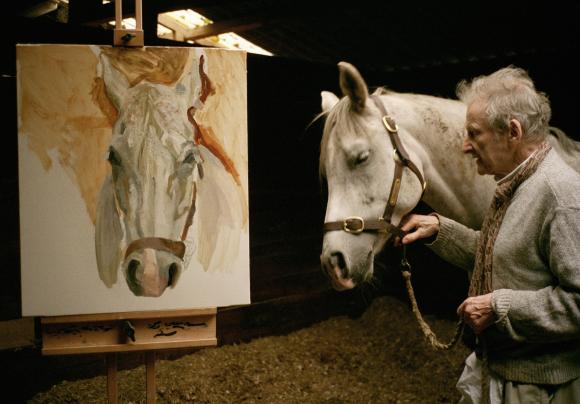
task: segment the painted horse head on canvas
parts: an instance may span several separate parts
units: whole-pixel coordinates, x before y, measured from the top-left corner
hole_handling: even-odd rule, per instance
[[[201,108],[213,91],[211,83],[204,69],[204,55],[188,70],[184,69],[187,54],[167,60],[162,54],[152,63],[149,59],[156,56],[150,52],[146,61],[143,52],[129,53],[111,49],[100,51],[101,85],[114,112],[113,138],[109,147],[107,159],[111,167],[111,174],[104,182],[98,202],[95,241],[98,269],[102,281],[109,287],[116,283],[118,271],[122,272],[129,288],[136,296],[160,297],[167,287],[174,287],[187,264],[186,251],[192,249],[190,229],[196,220],[201,196],[211,197],[213,206],[220,206],[220,215],[228,216],[228,226],[241,225],[244,207],[230,197],[215,194],[231,192],[224,185],[231,182],[234,196],[240,183],[239,175],[233,163],[216,143],[208,142],[195,118],[195,111]],[[219,237],[219,227],[215,225],[203,239],[210,240]],[[198,245],[197,252],[203,254],[202,248]],[[232,251],[237,251],[237,246],[230,245]]]

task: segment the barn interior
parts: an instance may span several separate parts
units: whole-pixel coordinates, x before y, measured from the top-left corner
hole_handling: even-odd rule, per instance
[[[375,284],[346,292],[335,292],[321,271],[319,262],[325,206],[325,184],[317,176],[322,120],[313,121],[320,111],[320,90],[329,90],[339,94],[337,62],[348,61],[360,70],[370,87],[386,86],[394,91],[411,92],[453,98],[457,82],[512,64],[527,69],[539,89],[550,95],[553,112],[552,123],[578,141],[580,129],[576,115],[578,83],[578,3],[560,1],[534,4],[522,1],[456,2],[352,2],[288,0],[146,0],[143,5],[143,29],[147,46],[216,46],[207,39],[232,31],[273,55],[248,53],[248,110],[250,230],[251,305],[218,309],[218,337],[220,345],[235,344],[266,336],[287,334],[337,315],[359,317],[377,296],[388,295],[406,301],[404,286],[398,270],[399,250],[390,250],[379,256],[381,271]],[[0,89],[4,99],[1,115],[6,129],[2,142],[6,157],[1,160],[0,222],[2,226],[0,250],[3,267],[0,277],[0,354],[5,387],[21,382],[20,399],[25,400],[61,380],[92,376],[103,372],[92,357],[43,357],[39,351],[38,319],[21,317],[16,93],[16,43],[89,44],[112,45],[113,37],[114,2],[98,0],[22,0],[4,5],[6,19],[1,29]],[[410,249],[415,271],[416,292],[426,313],[451,319],[467,288],[466,278],[419,244]],[[163,13],[192,9],[213,23],[187,31],[172,30]],[[123,16],[130,17],[136,12],[132,1],[123,1]],[[139,366],[138,360],[128,355],[122,367]],[[171,32],[158,34],[158,24],[165,22]],[[417,210],[428,211],[429,206],[420,205]],[[185,355],[187,349],[170,355]]]

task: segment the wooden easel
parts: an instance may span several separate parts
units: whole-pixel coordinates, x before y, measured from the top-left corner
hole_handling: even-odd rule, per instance
[[[115,18],[114,41],[114,46],[140,47],[144,47],[144,33],[142,27],[142,0],[135,0],[135,14],[136,26],[134,30],[122,28],[122,0],[115,0]]]
[[[41,326],[43,346],[42,355],[82,354],[87,353],[106,353],[107,371],[107,394],[109,403],[117,403],[117,352],[145,351],[147,403],[155,403],[156,392],[155,383],[155,351],[176,348],[217,346],[216,331],[216,307],[207,309],[155,311],[45,317],[41,319]]]
[[[147,403],[156,403],[155,372],[155,351],[177,348],[217,346],[216,329],[216,308],[202,309],[154,311],[44,317],[41,319],[42,355],[52,355],[102,353],[106,354],[107,374],[107,395],[109,403],[117,403],[117,354],[120,352],[145,351],[146,379],[146,391]],[[115,9],[116,25],[114,31],[114,46],[144,47],[144,34],[142,28],[142,0],[135,0],[135,9],[136,29],[122,29],[122,0],[116,0]]]

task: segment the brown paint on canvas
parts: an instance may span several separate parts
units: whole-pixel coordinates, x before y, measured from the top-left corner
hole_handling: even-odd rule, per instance
[[[28,147],[39,159],[44,169],[50,170],[56,158],[74,183],[78,184],[82,198],[85,202],[89,216],[94,224],[96,217],[96,202],[101,185],[109,170],[108,164],[103,157],[111,139],[111,125],[109,120],[91,100],[92,79],[96,74],[97,58],[88,47],[82,46],[56,46],[24,47],[18,49],[18,61],[19,73],[27,79],[19,81],[20,88],[19,117],[19,135],[27,137]]]
[[[56,157],[66,172],[78,186],[92,222],[96,221],[96,204],[102,183],[110,172],[110,168],[104,157],[112,136],[112,127],[118,116],[118,112],[106,94],[103,80],[97,76],[98,57],[87,46],[43,45],[18,48],[18,67],[25,80],[19,80],[19,134],[26,137],[29,149],[36,155],[46,171],[50,170]],[[247,164],[245,138],[235,135],[245,130],[247,123],[245,113],[242,120],[232,120],[230,114],[246,102],[242,97],[245,91],[232,92],[227,89],[237,88],[247,79],[236,72],[245,73],[245,69],[239,69],[240,64],[245,65],[245,56],[242,52],[223,55],[208,48],[205,53],[211,55],[208,75],[203,72],[202,93],[205,102],[203,108],[195,111],[195,121],[199,123],[200,142],[214,153],[221,161],[240,187],[247,182],[247,172],[242,180],[234,162]],[[155,83],[169,84],[174,83],[181,77],[191,54],[189,49],[165,48],[148,48],[134,52],[119,48],[101,47],[100,50],[109,56],[116,68],[124,74],[133,86],[143,80]],[[210,81],[209,76],[218,77],[219,81]]]
[[[106,90],[105,84],[104,80],[100,77],[96,77],[93,82],[93,86],[91,91],[91,95],[93,100],[99,107],[105,116],[108,118],[109,124],[112,127],[118,118],[118,112],[116,108],[107,95]]]
[[[202,79],[202,94],[208,94],[204,99],[204,107],[195,111],[194,117],[200,129],[197,141],[207,147],[218,157],[239,185],[245,183],[240,176],[239,172],[235,166],[235,162],[248,163],[240,159],[245,155],[247,148],[246,139],[234,134],[246,131],[247,123],[245,113],[242,119],[233,120],[229,114],[241,105],[246,105],[245,92],[231,91],[239,87],[241,83],[246,83],[245,68],[240,70],[239,65],[245,66],[245,56],[242,52],[220,53],[206,50],[209,60],[206,69],[207,73],[200,71]],[[212,76],[211,84],[203,85],[204,81],[209,81]],[[230,152],[229,156],[226,151]]]
[[[241,186],[240,176],[233,161],[227,154],[211,127],[205,127],[197,122],[195,116],[197,109],[194,107],[190,107],[187,112],[188,118],[193,127],[194,135],[194,140],[196,144],[205,146],[221,161],[225,168],[232,176],[238,186]],[[205,104],[209,96],[214,95],[216,90],[209,77],[204,70],[205,57],[202,55],[199,60],[198,67],[198,71],[201,81],[201,90],[199,98],[201,102]]]

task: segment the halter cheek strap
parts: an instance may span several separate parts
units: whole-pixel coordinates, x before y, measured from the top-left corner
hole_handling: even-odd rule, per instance
[[[373,94],[371,98],[379,110],[382,116],[382,122],[388,134],[394,150],[393,155],[396,164],[392,183],[384,213],[379,219],[364,219],[358,216],[354,216],[348,217],[342,220],[324,223],[323,228],[324,232],[331,231],[343,231],[353,234],[359,234],[363,232],[382,232],[401,237],[405,236],[405,232],[390,222],[397,203],[401,184],[404,166],[408,168],[416,175],[422,186],[422,195],[425,191],[427,183],[417,166],[410,160],[409,156],[400,139],[397,125],[393,118],[389,115],[379,97]]]

